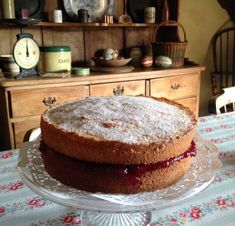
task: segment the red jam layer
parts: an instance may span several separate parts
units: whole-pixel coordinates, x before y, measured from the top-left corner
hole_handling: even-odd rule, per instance
[[[42,141],[40,145],[40,150],[44,158],[53,159],[53,165],[55,162],[54,169],[59,171],[61,169],[61,165],[66,166],[66,173],[67,171],[66,177],[74,175],[76,179],[76,173],[87,172],[84,176],[91,174],[97,173],[101,173],[115,176],[116,175],[124,179],[126,186],[134,186],[138,184],[142,175],[150,171],[168,167],[176,162],[188,157],[192,157],[195,156],[197,151],[195,143],[192,141],[190,148],[186,151],[177,157],[171,158],[165,161],[161,161],[154,164],[150,164],[146,165],[142,164],[136,165],[121,165],[103,164],[99,164],[88,162],[82,161],[65,156],[57,152],[55,152],[48,147]]]
[[[125,178],[127,185],[133,186],[137,184],[140,180],[140,177],[144,174],[150,171],[151,171],[168,167],[172,165],[174,163],[188,157],[193,157],[196,155],[197,151],[196,145],[194,141],[192,141],[191,144],[190,148],[188,150],[176,157],[170,158],[169,160],[161,161],[153,164],[143,165],[145,164],[140,165],[122,166],[119,167],[119,169],[117,169],[117,174],[125,177]]]

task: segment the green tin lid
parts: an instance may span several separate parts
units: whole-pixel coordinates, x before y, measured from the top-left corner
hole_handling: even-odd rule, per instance
[[[42,46],[44,47],[40,47],[40,51],[45,52],[70,52],[71,50],[72,49],[68,46]]]
[[[90,68],[77,67],[73,67],[72,70],[72,74],[80,76],[85,76],[90,74]]]

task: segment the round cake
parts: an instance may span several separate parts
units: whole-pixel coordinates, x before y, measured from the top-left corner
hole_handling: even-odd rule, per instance
[[[73,173],[67,172],[70,179],[67,178],[65,184],[74,186],[82,190],[115,193],[133,193],[145,191],[150,191],[166,187],[178,181],[184,174],[189,167],[191,162],[191,157],[195,155],[196,151],[194,143],[192,142],[195,132],[197,123],[194,114],[187,108],[173,101],[163,98],[158,98],[138,96],[108,96],[106,97],[91,97],[55,106],[47,110],[41,117],[41,125],[42,141],[52,151],[44,153],[44,161],[51,164],[46,164],[48,172],[54,177],[61,180],[61,172],[56,176],[56,172],[62,171],[57,168],[64,164],[62,163],[55,164],[55,158],[49,158],[45,161],[45,156],[52,155],[49,153],[63,154],[60,160],[65,163],[68,156],[73,159],[78,168],[73,167]],[[79,162],[88,167],[97,169],[97,174],[88,169],[82,171]],[[80,178],[80,181],[90,181],[85,184],[78,182],[80,186],[75,182],[76,178]],[[91,173],[78,173],[87,171]],[[105,186],[100,186],[100,184],[105,184]],[[87,186],[90,182],[91,186]]]
[[[159,99],[147,97],[123,96],[108,96],[106,97],[92,97],[63,104],[50,108],[42,115],[41,122],[41,131],[43,141],[51,148],[68,156],[87,161],[100,163],[123,164],[130,164],[153,163],[171,158],[180,155],[189,148],[196,129],[196,120],[192,112],[187,108],[172,101],[161,98]]]

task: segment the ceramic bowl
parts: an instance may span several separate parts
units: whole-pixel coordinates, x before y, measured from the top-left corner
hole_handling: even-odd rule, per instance
[[[0,64],[3,72],[7,72],[18,73],[20,70],[19,66],[15,63],[14,57],[11,55],[0,55]]]
[[[119,16],[118,21],[120,23],[132,23],[132,20],[130,16],[126,14],[122,14],[124,15]]]
[[[107,60],[100,58],[96,58],[92,59],[94,60],[96,66],[109,67],[121,67],[126,65],[130,62],[132,58],[115,59],[111,60]]]

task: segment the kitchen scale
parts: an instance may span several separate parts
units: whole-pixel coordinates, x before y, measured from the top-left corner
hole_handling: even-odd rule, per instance
[[[4,19],[3,22],[11,26],[16,26],[20,27],[20,34],[16,34],[17,40],[13,46],[13,50],[12,54],[16,63],[20,68],[20,73],[14,77],[17,79],[24,77],[29,76],[39,75],[38,70],[37,72],[36,67],[39,61],[40,55],[40,51],[39,47],[37,43],[34,39],[32,34],[24,32],[23,28],[27,26],[31,26],[41,21],[41,19],[27,18],[20,18],[16,19]]]
[[[17,40],[14,45],[13,50],[13,56],[17,65],[20,67],[20,73],[14,78],[20,78],[28,76],[36,75],[40,75],[39,74],[36,69],[37,63],[38,65],[40,55],[40,51],[39,47],[37,43],[33,38],[33,35],[29,33],[23,33],[23,29],[21,27],[21,34],[16,34]]]

